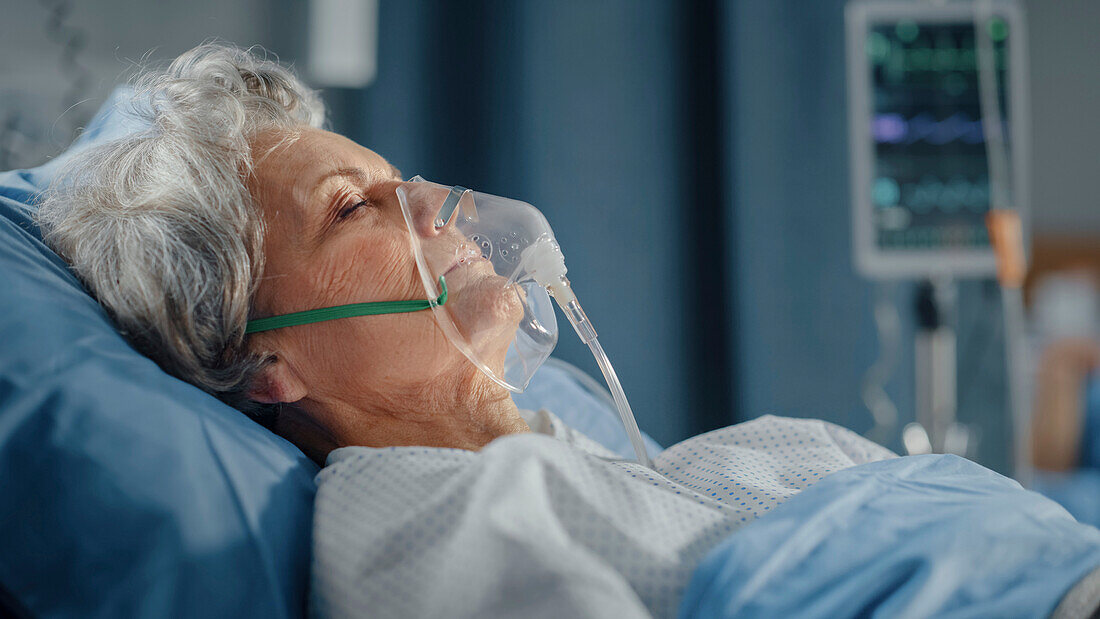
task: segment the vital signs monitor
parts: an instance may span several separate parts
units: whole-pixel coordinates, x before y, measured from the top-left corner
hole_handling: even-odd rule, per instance
[[[874,278],[903,278],[992,276],[996,265],[984,219],[991,207],[1026,211],[1026,145],[1025,44],[1021,12],[1015,3],[987,0],[968,2],[853,2],[847,6],[847,46],[854,262],[861,275]]]

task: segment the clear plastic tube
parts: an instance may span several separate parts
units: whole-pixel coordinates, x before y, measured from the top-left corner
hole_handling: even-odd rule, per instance
[[[570,294],[560,294],[558,285],[553,292],[559,305],[579,336],[589,347],[603,375],[611,393],[625,430],[636,454],[637,461],[648,468],[652,468],[652,463],[648,456],[641,433],[618,377],[598,340],[597,333],[574,295]],[[562,299],[568,299],[564,304]]]
[[[571,364],[554,357],[549,357],[544,364],[546,367],[554,367],[570,375],[588,391],[592,395],[597,398],[610,409],[617,409],[617,405],[605,383],[601,384],[590,375]]]
[[[648,468],[653,468],[652,463],[649,458],[638,426],[619,380],[597,338],[593,338],[588,345],[600,368],[610,389],[622,421],[635,452],[638,462]]]
[[[524,251],[523,263],[535,281],[547,289],[569,321],[580,338],[590,349],[605,379],[626,432],[635,452],[638,463],[652,469],[652,463],[648,456],[642,436],[620,381],[600,343],[596,332],[572,290],[566,272],[563,255],[557,243],[548,234]]]

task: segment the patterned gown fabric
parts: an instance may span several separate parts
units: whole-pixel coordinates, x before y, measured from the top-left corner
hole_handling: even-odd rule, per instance
[[[319,616],[342,617],[455,616],[594,617],[675,616],[685,584],[702,557],[729,534],[829,474],[859,464],[894,457],[892,453],[840,427],[820,421],[765,417],[684,440],[655,457],[655,471],[620,459],[545,411],[524,414],[534,432],[497,439],[478,452],[420,447],[378,448],[350,447],[334,451],[317,479],[319,488],[315,509],[311,610]]]

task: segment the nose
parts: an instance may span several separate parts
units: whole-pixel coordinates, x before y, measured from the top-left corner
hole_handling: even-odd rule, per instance
[[[437,236],[447,232],[449,228],[454,228],[457,217],[472,208],[472,196],[470,191],[461,187],[447,187],[426,183],[404,183],[396,189],[398,199],[407,215],[408,223],[413,226],[416,234],[424,238]]]

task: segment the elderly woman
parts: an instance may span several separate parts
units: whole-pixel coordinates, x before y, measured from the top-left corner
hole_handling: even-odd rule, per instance
[[[542,613],[557,616],[669,616],[675,614],[688,579],[701,558],[724,537],[832,472],[893,455],[849,432],[821,422],[765,418],[684,441],[658,456],[653,470],[617,458],[546,411],[519,411],[505,389],[457,350],[428,310],[347,318],[245,334],[250,320],[345,304],[422,299],[425,291],[398,199],[403,177],[383,156],[322,128],[323,112],[319,99],[283,67],[235,48],[206,44],[181,56],[165,71],[140,78],[136,98],[151,119],[149,129],[82,153],[44,199],[39,216],[48,241],[68,261],[132,343],[166,370],[260,419],[326,467],[321,474],[314,522],[313,610],[330,615],[415,616]],[[464,308],[501,332],[514,331],[523,313],[495,291],[490,269],[450,284],[446,304]],[[494,344],[503,358],[509,339]],[[462,243],[442,235],[435,243]]]
[[[402,181],[399,172],[381,156],[321,127],[324,112],[318,99],[283,68],[239,51],[206,45],[180,57],[165,74],[147,76],[137,90],[153,105],[152,129],[84,155],[39,211],[50,243],[67,258],[134,345],[169,372],[249,411],[263,412],[259,405],[277,405],[274,427],[319,462],[337,446],[433,445],[477,449],[495,438],[528,429],[509,398],[441,337],[429,313],[382,316],[244,336],[247,319],[342,303],[423,297],[394,190]]]

